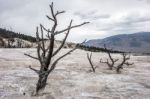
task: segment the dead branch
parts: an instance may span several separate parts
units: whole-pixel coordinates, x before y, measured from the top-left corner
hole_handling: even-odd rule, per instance
[[[61,49],[64,45],[68,36],[69,33],[71,28],[72,23],[72,19],[69,26],[68,25],[68,30],[64,39],[62,43],[58,49],[53,53],[53,56],[55,56]]]
[[[38,58],[25,53],[23,54],[31,58],[38,60]]]
[[[84,22],[84,23],[77,25],[71,26],[70,29],[76,28],[89,23],[90,22]],[[56,31],[55,35],[62,33],[68,30],[68,28],[64,29],[60,31]]]
[[[54,15],[56,16],[60,14],[65,13],[65,11],[56,11],[58,12]]]
[[[52,68],[50,68],[48,73],[52,72],[55,68],[57,63],[58,63],[58,61],[66,56],[78,48],[76,46],[75,48],[71,50],[65,54],[61,56],[53,62],[52,66],[50,67]]]
[[[104,49],[105,49],[107,54],[108,54],[109,59],[106,60],[108,61],[102,61],[104,60],[100,59],[100,63],[104,63],[108,65],[109,69],[112,70],[114,66],[115,62],[116,62],[120,59],[113,59],[113,57],[112,57],[110,52],[106,47],[106,45],[104,45]],[[109,60],[110,60],[110,61],[109,62]]]
[[[95,72],[95,70],[97,67],[98,66],[94,67],[91,57],[92,59],[92,51],[90,55],[87,53],[87,58],[91,66],[93,72]]]
[[[40,73],[40,71],[35,69],[30,66],[29,67],[29,68],[38,74]]]

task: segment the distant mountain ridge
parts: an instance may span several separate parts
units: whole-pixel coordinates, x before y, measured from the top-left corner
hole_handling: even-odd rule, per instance
[[[134,52],[146,53],[150,53],[150,32],[137,32],[139,33],[127,34],[123,34],[111,36],[103,39],[100,39],[90,40],[85,43],[85,45],[90,46],[98,47],[103,48],[104,44],[106,44],[109,49],[117,50],[119,51]]]

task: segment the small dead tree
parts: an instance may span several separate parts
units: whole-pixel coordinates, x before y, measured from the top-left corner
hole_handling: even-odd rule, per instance
[[[116,67],[116,72],[118,73],[122,72],[119,70],[124,68],[122,67],[125,65],[130,66],[128,65],[133,65],[133,63],[129,63],[128,60],[130,60],[130,55],[127,55],[127,53],[123,53],[121,54],[123,58],[121,63],[117,66]]]
[[[4,47],[5,45],[5,43],[2,37],[0,37],[0,47]]]
[[[23,40],[18,38],[16,39],[17,41],[17,46],[15,47],[22,48]]]
[[[14,47],[13,46],[14,38],[8,38],[7,43],[8,41],[8,43],[7,47],[10,48]]]
[[[106,47],[106,45],[104,45],[104,48],[106,52],[108,55],[109,59],[106,60],[108,61],[102,61],[104,60],[100,59],[100,63],[104,63],[108,65],[109,69],[112,70],[114,66],[115,62],[116,62],[120,59],[113,59],[112,55],[111,57],[111,53]]]
[[[51,61],[55,58],[53,57],[58,54],[58,53],[63,47],[69,34],[71,29],[78,27],[79,27],[88,23],[90,22],[85,22],[81,24],[72,26],[72,22],[73,22],[71,19],[69,26],[66,28],[62,30],[58,31],[56,29],[58,24],[57,17],[59,15],[65,12],[66,11],[59,11],[55,12],[53,8],[53,3],[51,3],[50,8],[51,12],[51,16],[47,16],[48,19],[53,22],[53,25],[51,29],[47,29],[42,25],[40,23],[40,27],[41,37],[39,35],[39,30],[38,26],[36,29],[36,33],[37,47],[37,56],[39,57],[32,56],[28,54],[24,54],[30,57],[39,61],[40,63],[40,70],[37,70],[29,66],[29,68],[37,73],[39,77],[36,87],[36,95],[37,95],[39,91],[45,88],[47,81],[48,75],[55,69],[56,65],[60,59],[61,59],[69,54],[74,51],[77,47],[74,48],[58,58],[54,61],[53,62]],[[59,49],[54,50],[55,36],[59,34],[63,33],[66,32],[65,35],[65,36],[61,44],[58,48]],[[44,32],[47,32],[47,35],[46,35],[49,41],[49,46],[47,47],[45,46],[44,39]]]
[[[116,66],[115,67],[116,64],[115,63],[120,60],[118,59],[114,59],[111,54],[111,53],[106,47],[106,45],[104,45],[104,47],[106,51],[107,55],[108,53],[109,59],[106,60],[108,61],[102,61],[102,59],[100,59],[100,62],[103,63],[107,64],[110,70],[113,70],[111,69],[116,68],[116,72],[119,73],[120,73],[120,69],[123,69],[124,64],[125,65],[130,66],[128,65],[133,65],[133,63],[129,63],[128,60],[130,60],[130,55],[129,55],[126,53],[122,53],[120,54],[123,58],[121,62],[121,63]]]
[[[93,72],[95,72],[95,69],[98,67],[96,66],[94,67],[93,63],[91,57],[92,59],[92,51],[89,56],[88,52],[87,54],[87,58],[91,66]]]

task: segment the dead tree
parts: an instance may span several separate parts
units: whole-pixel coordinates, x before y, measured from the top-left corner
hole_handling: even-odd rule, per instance
[[[4,47],[5,45],[5,43],[2,37],[0,37],[0,47]]]
[[[110,58],[106,60],[108,61],[102,61],[102,59],[100,59],[100,62],[103,63],[107,64],[110,70],[112,70],[114,66],[115,69],[116,67],[116,72],[119,73],[120,73],[120,69],[123,69],[124,64],[125,65],[130,66],[128,65],[133,65],[133,63],[129,63],[128,60],[130,60],[130,55],[129,55],[126,53],[121,53],[120,56],[121,54],[123,58],[121,62],[121,63],[116,66],[115,67],[116,64],[115,63],[120,59],[115,59],[111,56],[111,52],[109,52],[113,50],[108,50],[106,47],[106,45],[104,45],[104,48],[109,57]]]
[[[16,41],[17,39],[17,46],[16,47],[20,48],[24,47],[22,46],[23,42],[22,39],[17,38]]]
[[[7,46],[8,48],[12,48],[13,46],[14,38],[8,38],[7,42],[8,42]]]
[[[118,73],[122,72],[119,70],[124,68],[122,67],[125,65],[130,66],[128,65],[133,65],[133,63],[129,63],[128,60],[130,60],[130,55],[127,56],[127,53],[123,53],[121,54],[123,58],[121,63],[117,66],[116,67],[116,72]]]
[[[90,55],[87,53],[87,58],[91,66],[93,72],[95,72],[95,69],[98,67],[94,67],[93,63],[91,57],[92,59],[92,51]]]
[[[73,22],[71,19],[69,26],[66,28],[62,30],[58,31],[56,29],[58,24],[57,17],[59,15],[65,12],[66,11],[59,11],[55,12],[53,8],[53,3],[51,3],[50,8],[51,12],[51,16],[47,16],[48,19],[53,22],[53,25],[51,29],[47,29],[42,25],[40,23],[40,27],[41,37],[39,35],[39,27],[36,28],[36,33],[37,47],[37,57],[29,55],[30,54],[24,54],[30,57],[39,61],[40,63],[40,70],[37,70],[33,68],[30,66],[29,68],[37,73],[39,77],[36,87],[36,93],[37,95],[39,91],[45,88],[47,81],[48,75],[55,69],[56,65],[60,59],[61,59],[69,54],[74,51],[77,47],[74,48],[58,58],[52,62],[52,61],[54,58],[54,56],[58,54],[58,53],[63,47],[69,34],[71,29],[78,27],[79,27],[88,23],[90,22],[85,22],[81,24],[77,25],[72,25],[72,21]],[[64,33],[65,31],[65,36],[60,46],[55,50],[54,51],[55,36],[59,34]],[[48,47],[45,46],[44,39],[44,32],[47,32],[46,38],[47,36],[49,43]]]
[[[106,60],[108,61],[102,61],[104,60],[100,59],[100,63],[104,63],[108,65],[109,69],[112,70],[114,66],[115,62],[116,62],[120,59],[113,59],[112,55],[111,57],[111,53],[106,47],[106,45],[104,45],[104,48],[106,52],[108,55],[109,59]]]

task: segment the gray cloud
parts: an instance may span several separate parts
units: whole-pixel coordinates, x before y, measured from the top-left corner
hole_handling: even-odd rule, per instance
[[[74,19],[74,20],[73,24],[78,24],[84,21],[89,21],[92,22],[88,25],[72,30],[72,32],[69,37],[69,41],[77,41],[77,42],[81,41],[85,38],[89,39],[98,37],[99,38],[105,37],[114,34],[126,33],[142,31],[150,31],[150,11],[149,13],[150,5],[149,0],[60,0],[53,0],[56,8],[55,10],[66,10],[66,14],[62,15],[59,19],[59,25],[60,25],[58,29],[62,29],[66,26],[68,26],[68,21],[69,23],[70,19]],[[13,30],[18,32],[30,34],[28,35],[35,35],[35,27],[41,23],[45,25],[46,27],[50,27],[52,23],[47,20],[45,16],[45,15],[50,13],[48,5],[52,2],[48,0],[22,0],[24,1],[18,0],[0,0],[0,26],[8,28],[12,27]],[[60,36],[59,39],[62,39],[62,36]]]
[[[141,1],[144,2],[142,1],[149,3],[150,3],[150,0],[139,0],[137,1]]]
[[[107,14],[103,14],[99,15],[99,12],[98,14],[96,10],[92,10],[94,11],[85,12],[87,13],[76,12],[73,14],[78,16],[82,19],[80,20],[86,20],[87,19],[91,21],[94,20],[105,19],[110,17],[111,16]]]
[[[24,6],[26,6],[26,3],[27,5],[30,1],[31,3],[31,0],[24,0],[20,2],[20,0],[12,0],[14,1],[10,0],[0,0],[0,4],[1,4],[0,8],[0,12],[3,13],[5,13],[7,11],[11,11],[16,9],[21,8]]]

